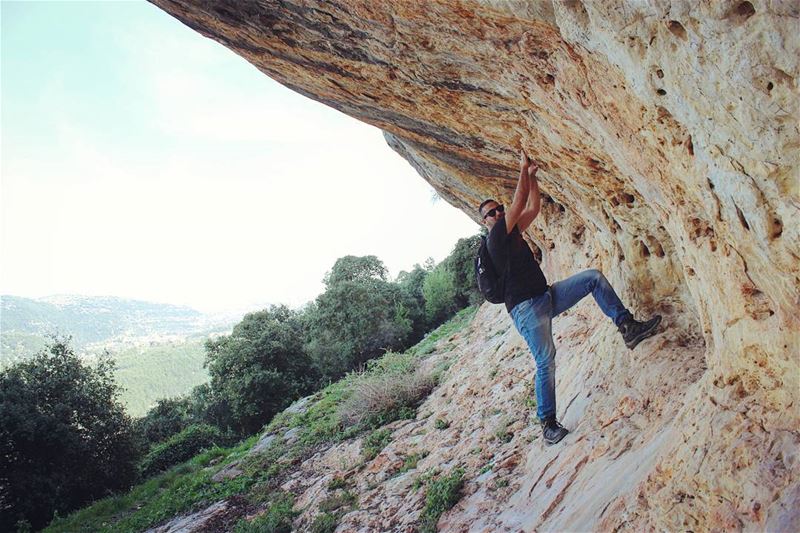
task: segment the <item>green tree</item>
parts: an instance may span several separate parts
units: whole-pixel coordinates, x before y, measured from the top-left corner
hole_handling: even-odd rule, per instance
[[[396,283],[399,285],[403,300],[403,304],[407,317],[411,323],[411,332],[407,340],[407,344],[412,345],[419,341],[428,330],[428,321],[425,312],[425,301],[423,289],[424,281],[430,270],[416,263],[410,272],[401,271],[397,278]]]
[[[365,256],[355,256],[349,255],[338,259],[335,263],[331,271],[324,277],[323,281],[327,287],[330,287],[343,282],[367,282],[375,280],[386,281],[387,277],[387,270],[383,263],[375,255]]]
[[[0,372],[0,530],[9,531],[18,520],[27,520],[36,530],[47,524],[55,512],[67,513],[98,497],[129,487],[135,481],[137,453],[130,420],[118,398],[120,392],[113,378],[114,364],[110,358],[104,356],[95,367],[87,366],[74,353],[67,341],[55,340],[51,345],[28,361],[16,364]]]
[[[231,335],[209,340],[206,344],[207,364],[211,377],[211,396],[208,400],[214,422],[223,429],[230,428],[242,436],[252,434],[293,401],[309,391],[316,380],[312,363],[304,349],[305,337],[304,324],[297,312],[282,305],[246,315],[242,321],[234,327]]]
[[[134,428],[142,440],[143,448],[147,449],[154,444],[161,442],[178,433],[194,422],[196,418],[192,410],[192,402],[189,396],[177,398],[161,399],[157,401],[156,405],[149,410],[145,416],[134,421]]]
[[[447,264],[443,261],[426,276],[423,286],[423,292],[425,299],[425,310],[429,325],[434,326],[439,325],[456,312],[458,308],[456,296],[455,276],[451,270],[447,268]]]
[[[443,262],[448,270],[452,273],[455,296],[455,305],[457,311],[468,306],[482,303],[484,299],[478,290],[474,264],[480,244],[480,234],[469,237],[459,239],[450,254]]]
[[[337,260],[331,272],[325,277],[326,289],[307,310],[309,327],[309,352],[323,375],[329,379],[333,379],[388,350],[404,348],[412,329],[411,302],[405,301],[399,285],[386,281],[386,270],[382,262],[373,256],[359,257],[347,256]]]

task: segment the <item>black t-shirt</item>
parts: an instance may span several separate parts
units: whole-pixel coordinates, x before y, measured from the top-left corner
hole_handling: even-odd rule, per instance
[[[490,256],[498,274],[505,272],[504,301],[509,313],[519,303],[544,293],[548,288],[546,279],[530,248],[516,226],[510,233],[506,233],[506,222],[503,217],[494,225],[489,233],[487,244]]]

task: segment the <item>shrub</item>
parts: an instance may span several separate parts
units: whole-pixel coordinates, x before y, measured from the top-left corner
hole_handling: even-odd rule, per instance
[[[326,512],[318,515],[317,516],[311,526],[311,533],[333,533],[338,525],[338,518],[333,514]]]
[[[420,529],[421,533],[434,533],[440,516],[455,505],[461,497],[461,489],[463,485],[463,479],[464,471],[461,467],[454,469],[449,475],[427,482],[426,501],[421,517]]]
[[[396,364],[405,366],[387,370],[385,367],[390,361],[382,361],[384,368],[377,366],[356,376],[352,383],[353,390],[352,395],[340,406],[339,415],[345,425],[363,425],[376,427],[398,419],[414,417],[416,406],[432,391],[436,384],[436,379],[427,371],[422,370],[412,358],[406,357],[401,361],[392,361]]]
[[[251,521],[241,520],[237,523],[234,533],[290,533],[292,530],[292,522],[298,513],[293,510],[294,502],[294,496],[290,493],[280,493],[270,504],[267,511],[263,514]]]
[[[161,442],[183,430],[192,423],[191,402],[189,398],[170,398],[158,400],[155,406],[150,409],[145,416],[134,421],[134,428],[141,439],[145,452],[151,445]]]
[[[325,513],[330,512],[334,512],[342,510],[348,511],[356,507],[357,499],[356,495],[348,490],[345,490],[334,495],[330,496],[321,502],[319,506],[319,510]]]
[[[426,277],[423,284],[423,292],[425,300],[425,308],[426,316],[430,324],[437,325],[441,323],[454,313],[457,309],[455,279],[454,275],[443,262],[436,267]]]
[[[143,476],[147,477],[190,459],[204,449],[209,448],[219,443],[223,440],[218,428],[204,424],[194,424],[163,442],[153,447],[143,460],[140,469]]]
[[[443,262],[447,268],[453,275],[456,305],[458,309],[471,305],[480,305],[484,300],[477,287],[474,262],[481,241],[479,234],[470,237],[459,239],[451,253]]]
[[[347,487],[347,483],[344,478],[338,477],[334,477],[328,484],[328,490],[334,490],[339,489]]]
[[[210,410],[217,414],[211,418],[220,419],[220,427],[230,427],[241,436],[249,435],[259,430],[276,414],[312,389],[315,379],[311,360],[304,351],[305,325],[300,313],[285,306],[273,306],[265,310],[249,314],[235,327],[230,335],[208,340],[206,344],[207,357],[206,361],[211,379],[211,389]]]
[[[407,456],[406,457],[402,466],[397,473],[403,473],[416,468],[419,461],[428,455],[428,451],[424,451],[417,453],[413,453]]]
[[[66,513],[111,492],[127,488],[135,479],[136,450],[130,421],[119,401],[119,390],[114,379],[114,362],[105,356],[94,368],[84,364],[65,340],[55,340],[52,345],[29,360],[0,371],[0,531],[10,531],[16,523],[30,525],[35,531],[47,524],[55,513]]]
[[[362,447],[362,454],[366,460],[370,460],[376,457],[391,440],[391,432],[387,429],[379,429],[371,433],[366,437],[364,439]]]
[[[336,379],[367,361],[387,351],[405,348],[413,328],[411,313],[412,301],[402,292],[400,285],[385,280],[385,267],[373,255],[360,258],[348,256],[337,260],[332,272],[325,278],[326,290],[306,310],[306,319],[309,326],[309,341],[307,348],[324,379]]]

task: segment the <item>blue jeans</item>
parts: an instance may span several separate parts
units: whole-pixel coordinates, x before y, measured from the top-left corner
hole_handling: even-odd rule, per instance
[[[611,318],[617,326],[630,315],[603,274],[598,270],[590,269],[553,284],[547,292],[518,304],[511,310],[511,316],[517,329],[528,345],[536,363],[535,387],[537,403],[537,415],[540,420],[556,416],[555,377],[555,359],[556,349],[552,338],[551,323],[552,319],[573,306],[587,295],[591,293],[604,314]]]

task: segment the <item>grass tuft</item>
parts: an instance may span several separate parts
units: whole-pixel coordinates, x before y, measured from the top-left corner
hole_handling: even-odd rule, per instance
[[[461,496],[461,489],[463,485],[463,478],[464,472],[463,468],[457,467],[449,475],[430,480],[427,484],[426,497],[426,503],[420,518],[420,533],[435,533],[437,524],[440,517],[443,513],[450,509],[457,503]]]
[[[294,502],[294,497],[291,493],[281,492],[274,496],[266,512],[250,521],[244,518],[238,521],[234,529],[234,533],[290,533],[292,530],[292,523],[294,519],[299,513],[293,510]]]
[[[391,432],[387,429],[379,429],[374,431],[364,438],[362,446],[362,454],[366,462],[375,458],[391,440]]]

